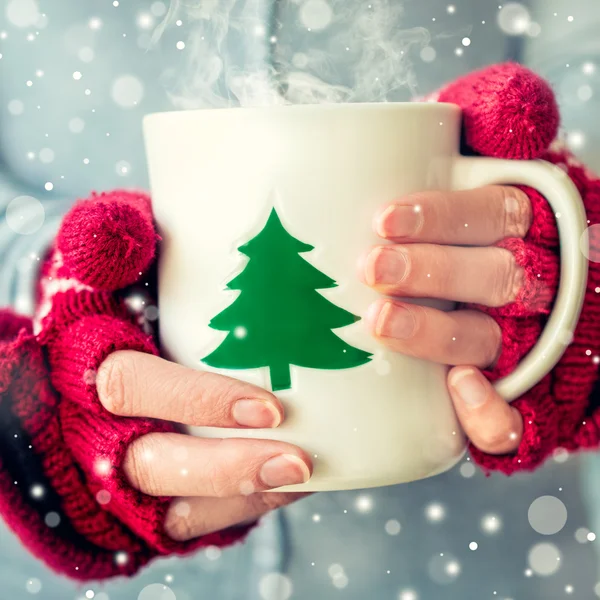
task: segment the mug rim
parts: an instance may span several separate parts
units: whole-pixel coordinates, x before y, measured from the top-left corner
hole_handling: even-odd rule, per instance
[[[261,114],[268,112],[285,112],[289,111],[304,112],[340,109],[345,111],[352,110],[356,111],[375,110],[417,111],[428,110],[433,108],[452,113],[460,112],[460,107],[456,104],[445,102],[426,101],[428,102],[376,102],[354,103],[330,103],[308,104],[290,104],[270,106],[250,107],[221,107],[163,111],[145,114],[143,118],[144,125],[164,119],[179,119],[197,114],[216,113],[232,113],[239,112]]]

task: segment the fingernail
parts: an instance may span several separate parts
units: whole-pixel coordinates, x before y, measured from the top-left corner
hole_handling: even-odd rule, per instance
[[[381,247],[373,249],[367,259],[365,265],[365,276],[366,280],[369,285],[384,284],[396,284],[402,282],[408,271],[408,261],[406,255],[400,250],[389,247]]]
[[[460,398],[467,407],[476,408],[484,404],[486,400],[487,396],[486,388],[479,375],[471,369],[458,371],[453,374],[449,381],[450,386],[454,389]]]
[[[421,227],[423,219],[423,215],[419,206],[405,205],[393,205],[383,212],[379,220],[377,228],[377,233],[381,236],[387,238],[409,237],[416,235]]]
[[[260,473],[260,478],[265,485],[270,488],[276,488],[286,485],[299,484],[307,482],[311,476],[309,468],[304,461],[295,455],[287,454],[283,454],[270,459],[263,464]]]
[[[263,400],[247,399],[237,400],[233,407],[232,414],[237,424],[241,426],[257,428],[274,428],[280,425],[281,419],[281,415],[275,406],[271,403]]]
[[[402,306],[394,305],[390,302],[386,302],[380,312],[376,325],[375,333],[379,336],[405,340],[411,338],[414,334],[416,322],[413,315],[410,310]]]

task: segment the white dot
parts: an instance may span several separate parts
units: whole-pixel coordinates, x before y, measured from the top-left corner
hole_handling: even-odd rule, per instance
[[[591,532],[590,531],[587,535],[587,539],[589,542],[593,542],[596,540],[596,536],[595,533]]]
[[[472,551],[476,551],[478,548],[478,544],[476,542],[473,542],[469,543],[469,549]]]
[[[589,75],[591,75],[595,73],[596,69],[596,65],[592,62],[585,62],[582,66],[582,70],[584,74]]]
[[[77,80],[81,80],[82,76],[82,73],[78,71],[75,71],[72,76],[74,80],[79,81]]]
[[[567,143],[570,148],[574,150],[581,149],[585,144],[586,139],[584,133],[580,131],[572,131],[567,134]]]
[[[84,158],[83,161],[84,164],[87,165],[91,162],[90,161],[89,158]]]
[[[455,5],[448,5],[447,7],[447,11],[449,14],[453,14],[456,12],[456,8]]]
[[[76,134],[80,133],[84,130],[85,126],[84,120],[78,117],[75,117],[70,120],[68,124],[68,128],[70,132]]]
[[[111,97],[116,104],[122,108],[129,109],[138,105],[144,96],[144,87],[142,83],[137,77],[130,75],[123,75],[115,80],[111,89]]]
[[[247,329],[243,326],[239,326],[234,329],[234,337],[238,339],[244,339],[247,337],[248,333]]]
[[[519,3],[515,2],[510,2],[502,6],[497,18],[499,27],[505,34],[513,36],[521,35],[527,32],[529,28],[531,20],[530,14],[526,7]]]
[[[103,24],[101,19],[96,17],[94,17],[89,20],[88,24],[89,28],[93,30],[100,30]]]
[[[175,505],[175,511],[176,515],[182,518],[187,518],[191,512],[191,508],[190,504],[184,501],[178,501]]]
[[[119,5],[119,1],[118,0],[114,0],[113,2],[113,6],[116,7],[120,6]]]
[[[32,486],[30,492],[31,496],[36,499],[40,499],[44,496],[45,492],[44,487],[41,485],[37,484],[37,485]]]
[[[461,48],[456,48],[455,50],[455,54],[458,56],[462,56],[464,54],[464,50]]]
[[[367,495],[361,495],[356,498],[355,503],[355,508],[358,512],[363,513],[367,513],[372,511],[373,507],[373,500],[371,496]]]
[[[486,533],[491,534],[495,534],[500,530],[502,526],[502,522],[499,516],[494,514],[488,514],[483,517],[480,524],[481,529]]]
[[[425,510],[425,514],[427,519],[431,522],[438,522],[442,521],[445,517],[446,513],[444,506],[438,503],[432,503],[427,506]]]
[[[183,23],[181,19],[179,19],[176,21],[176,25],[180,27],[180,25],[181,27]]]
[[[342,589],[346,587],[348,587],[347,586],[349,582],[347,575],[344,573],[333,577],[332,582],[335,588]]]
[[[100,490],[96,495],[96,499],[99,504],[102,505],[106,505],[110,503],[111,499],[111,493],[106,490]]]
[[[560,567],[560,563],[561,555],[559,550],[554,544],[546,543],[539,543],[532,547],[528,554],[528,562],[530,567],[537,575],[544,576],[553,575]]]
[[[418,600],[418,596],[416,592],[414,590],[408,589],[404,589],[406,590],[401,590],[398,596],[398,600]]]
[[[48,191],[52,191],[54,188],[54,186],[52,182],[46,182],[44,188]]]
[[[33,83],[31,80],[28,80],[26,83],[27,86],[30,87],[34,84]]]
[[[460,575],[461,570],[461,566],[457,559],[451,555],[446,553],[435,555],[429,562],[428,567],[429,577],[438,584],[445,585],[451,583]]]
[[[37,594],[41,591],[42,587],[41,581],[36,578],[32,578],[26,581],[26,590],[31,594]]]
[[[580,249],[589,261],[596,263],[600,263],[600,224],[592,225],[587,228],[581,237],[580,242]]]
[[[143,12],[138,14],[136,21],[138,28],[146,30],[151,29],[154,25],[155,21],[152,14],[145,12]]]
[[[95,594],[93,590],[87,590],[85,593],[85,597],[91,600],[92,599],[95,597]]]
[[[109,460],[105,459],[99,459],[94,463],[94,468],[95,472],[99,475],[106,475],[110,472],[111,468],[111,464]]]
[[[204,551],[206,558],[210,561],[214,561],[218,560],[221,556],[222,552],[220,548],[216,546],[208,546]]]
[[[118,162],[117,162],[115,166],[116,173],[121,176],[126,176],[130,173],[131,169],[131,164],[126,161],[122,160]]]
[[[259,583],[259,592],[262,600],[287,600],[292,596],[293,587],[290,578],[280,573],[273,572],[262,577]]]
[[[333,12],[329,4],[324,0],[307,0],[302,6],[300,10],[300,20],[304,26],[314,31],[322,30],[328,27],[332,20]]]
[[[399,534],[401,530],[401,525],[398,520],[393,519],[392,520],[388,520],[385,525],[385,530],[388,535],[394,536]]]
[[[589,101],[593,96],[593,91],[590,85],[585,84],[579,87],[577,91],[577,95],[579,99],[583,102]]]
[[[87,63],[91,62],[94,58],[95,54],[93,49],[89,47],[86,46],[81,48],[78,53],[78,56],[80,60]]]
[[[546,495],[538,498],[531,503],[528,512],[528,518],[530,526],[538,533],[545,535],[553,535],[562,530],[567,521],[567,509],[563,502],[554,496]]]
[[[13,25],[20,28],[29,27],[35,25],[39,17],[38,1],[34,0],[11,0],[6,6],[5,13],[8,20]]]
[[[474,476],[476,472],[476,467],[470,462],[466,462],[461,465],[460,469],[460,473],[463,477],[468,478],[470,478]]]
[[[433,62],[435,59],[437,54],[435,49],[431,46],[427,46],[422,49],[420,53],[420,57],[423,62],[428,62],[426,63]]]
[[[114,558],[117,565],[125,565],[129,561],[129,557],[127,553],[123,551],[121,551],[116,553]]]
[[[176,48],[179,50],[183,50],[185,47],[185,43],[182,41],[178,41],[176,44]]]
[[[471,42],[470,38],[466,37],[462,39],[462,45],[466,47],[470,46]]]
[[[588,541],[587,535],[591,532],[586,528],[581,527],[576,530],[574,536],[577,542],[581,544],[586,544]]]
[[[150,9],[152,14],[157,17],[161,17],[165,15],[167,11],[166,5],[162,2],[155,2],[151,5]]]
[[[6,211],[6,222],[9,228],[15,232],[22,235],[30,235],[39,231],[43,225],[45,220],[45,210],[43,205],[38,199],[31,196],[17,196],[8,205]]]
[[[57,527],[60,523],[61,520],[59,515],[55,512],[50,512],[46,514],[45,519],[45,523],[48,527],[53,528]]]
[[[176,595],[169,587],[163,584],[154,583],[156,584],[151,584],[143,588],[139,594],[137,600],[176,600]]]
[[[54,161],[55,155],[54,151],[52,149],[48,148],[42,148],[39,153],[39,158],[42,163],[47,164],[51,163]]]
[[[567,18],[568,22],[573,22],[574,18],[573,16],[568,16]]]
[[[313,514],[312,518],[313,522],[320,522],[321,518],[322,517],[318,514]]]
[[[11,115],[16,116],[23,114],[24,110],[24,104],[21,100],[13,99],[8,104],[8,110]]]

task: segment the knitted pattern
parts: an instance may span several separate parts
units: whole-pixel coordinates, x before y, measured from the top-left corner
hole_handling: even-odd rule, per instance
[[[42,268],[34,322],[5,311],[0,313],[0,515],[28,549],[57,572],[82,580],[132,574],[154,557],[189,552],[206,545],[225,546],[243,538],[250,527],[235,527],[186,543],[176,543],[165,534],[163,526],[170,499],[146,496],[129,487],[121,468],[128,445],[147,433],[175,431],[173,425],[152,420],[116,417],[108,413],[98,400],[94,377],[102,361],[113,351],[129,349],[156,354],[156,346],[124,304],[120,288],[143,278],[154,258],[156,240],[148,197],[141,193],[117,191],[77,203],[65,218],[52,251]],[[528,70],[511,64],[492,67],[457,81],[438,94],[440,100],[460,104],[465,116],[465,138],[473,151],[506,158],[529,158],[542,156],[566,169],[584,197],[590,223],[600,223],[600,183],[560,147],[546,151],[557,130],[558,114],[552,93],[544,82]],[[600,296],[595,290],[600,284],[600,263],[590,263],[590,275],[582,317],[558,367],[530,392],[514,403],[524,416],[524,438],[516,454],[508,456],[490,456],[471,448],[474,458],[486,468],[509,472],[534,468],[559,446],[572,449],[599,445],[600,407],[588,401],[599,370],[593,360],[600,352]],[[500,245],[514,253],[525,274],[525,287],[513,304],[497,309],[480,308],[497,320],[503,331],[503,352],[490,377],[495,378],[510,372],[535,343],[551,309],[558,278],[558,245],[554,214],[536,191],[528,190],[535,220],[526,240],[504,240]]]
[[[204,546],[225,546],[242,539],[251,527],[234,527],[185,543],[174,542],[163,530],[170,499],[147,496],[130,487],[121,469],[128,446],[137,438],[153,432],[176,432],[175,425],[150,419],[121,418],[108,413],[98,399],[95,382],[96,371],[109,354],[124,349],[159,354],[150,335],[144,333],[122,301],[111,290],[140,277],[153,259],[156,239],[147,196],[122,192],[91,196],[89,200],[77,203],[65,218],[57,239],[57,246],[43,266],[38,293],[35,338],[30,320],[3,311],[0,315],[0,414],[3,424],[0,441],[0,514],[30,550],[56,571],[80,580],[101,579],[121,574],[131,575],[155,556],[187,553]],[[48,514],[61,523],[47,525]],[[84,240],[78,240],[74,232],[80,227]],[[103,239],[98,245],[91,241],[95,235]],[[54,498],[53,506],[45,506]]]

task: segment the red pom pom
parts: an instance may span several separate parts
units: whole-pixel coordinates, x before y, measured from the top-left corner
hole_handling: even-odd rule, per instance
[[[489,67],[460,78],[440,92],[439,101],[457,104],[462,107],[466,142],[471,149],[482,155],[499,158],[522,159],[532,159],[540,157],[557,135],[560,120],[558,108],[554,94],[548,83],[528,69],[512,62]]]
[[[155,254],[157,236],[153,226],[149,198],[143,194],[121,191],[98,195],[94,194],[90,199],[78,202],[65,217],[57,238],[57,248],[63,254],[64,265],[70,274],[83,283],[99,290],[111,291],[134,283],[149,266]]]

